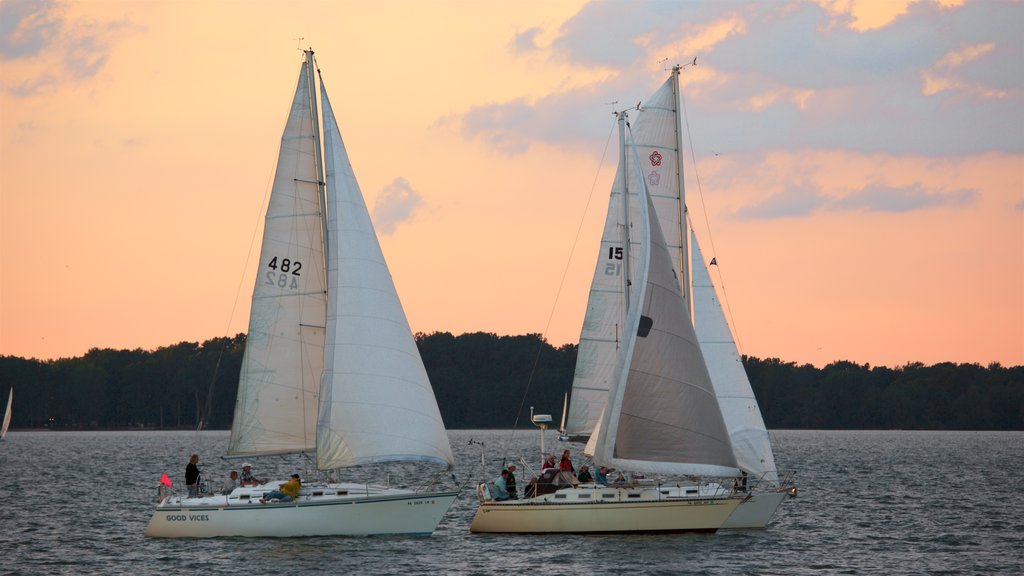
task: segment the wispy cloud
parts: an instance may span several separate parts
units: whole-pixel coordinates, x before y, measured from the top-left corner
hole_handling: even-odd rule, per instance
[[[760,203],[746,206],[735,211],[733,217],[745,219],[767,219],[798,218],[822,212],[842,213],[851,212],[896,213],[907,213],[947,206],[967,206],[976,202],[981,194],[975,190],[959,190],[951,191],[929,190],[919,184],[903,187],[895,187],[882,184],[873,184],[867,187],[839,197],[833,197],[809,185],[795,186]]]
[[[79,82],[93,78],[102,70],[108,59],[114,34],[135,26],[125,20],[100,22],[72,20],[68,19],[63,4],[55,1],[5,0],[0,3],[0,60],[5,61],[5,77],[0,87],[14,97],[24,98],[36,95],[43,89],[67,82]]]
[[[63,24],[62,18],[55,2],[44,0],[7,0],[0,3],[0,59],[15,59],[34,56],[39,53],[51,43],[57,35]]]
[[[380,234],[390,235],[394,232],[398,224],[412,218],[416,210],[423,202],[421,194],[414,190],[408,181],[402,177],[398,177],[388,186],[383,189],[376,199],[372,215],[376,230]]]

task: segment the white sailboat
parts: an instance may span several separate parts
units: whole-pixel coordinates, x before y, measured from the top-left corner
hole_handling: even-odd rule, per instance
[[[686,309],[693,308],[693,323],[738,464],[754,497],[744,502],[725,526],[729,528],[764,528],[785,496],[789,481],[780,482],[767,430],[716,294],[694,236],[687,229],[679,105],[678,80],[680,67],[676,66],[667,80],[644,104],[634,125],[637,150],[658,222],[664,231],[675,269],[679,271],[680,293]],[[616,287],[605,282],[600,266],[609,264],[608,258],[598,264],[579,348],[579,358],[589,360],[603,357],[616,341],[615,317],[619,314],[619,301],[613,297]],[[576,437],[589,435],[606,401],[610,378],[608,367],[597,360],[585,364],[578,362],[569,413],[569,433]],[[619,207],[610,204],[609,219]]]
[[[570,436],[566,432],[566,422],[568,402],[568,393],[565,393],[563,400],[563,408],[562,415],[559,428],[559,440],[564,442],[571,440]]]
[[[600,284],[598,291],[608,286],[607,297],[621,299],[616,345],[600,361],[613,367],[606,398],[587,449],[595,465],[653,474],[728,477],[740,475],[684,301],[661,228],[654,216],[632,140],[627,142],[627,113],[619,113],[621,155],[610,203],[622,206],[607,222],[601,252],[612,260],[604,270],[614,281]],[[636,480],[623,485],[581,484],[523,500],[495,501],[483,498],[471,526],[472,532],[599,533],[717,531],[743,500],[719,483],[683,481],[665,482]]]
[[[319,90],[322,130],[318,116],[316,70],[312,50],[306,52],[282,141],[273,188],[267,211],[259,270],[253,295],[250,323],[228,453],[236,457],[315,452],[319,471],[394,461],[419,461],[452,468],[454,459],[434,395],[378,242],[322,82]],[[295,501],[261,504],[260,498],[283,482],[239,488],[226,495],[192,498],[171,495],[160,501],[146,531],[146,536],[166,537],[365,535],[388,534],[430,534],[458,495],[458,490],[413,490],[363,484],[307,481]]]
[[[13,386],[9,391],[9,396],[5,410],[2,424],[2,428],[0,428],[0,441],[4,440],[7,434],[10,424],[12,412],[13,392]]]

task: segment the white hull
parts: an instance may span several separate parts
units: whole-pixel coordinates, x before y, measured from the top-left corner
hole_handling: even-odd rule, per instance
[[[726,521],[721,529],[761,529],[765,528],[773,515],[787,495],[783,490],[775,492],[757,492],[752,494],[750,498],[744,500]]]
[[[641,490],[604,487],[581,487],[563,490],[532,499],[481,503],[471,525],[471,531],[478,533],[577,533],[586,534],[611,533],[716,532],[741,503],[741,497],[660,497],[656,489]]]
[[[167,498],[159,504],[145,532],[145,536],[173,538],[185,537],[198,538],[235,536],[242,537],[357,536],[380,535],[430,535],[457,496],[459,492],[417,492],[356,484],[331,484],[304,488],[295,502],[259,504],[259,497],[274,486],[267,485],[256,488],[238,488],[229,496],[213,496],[202,498]]]

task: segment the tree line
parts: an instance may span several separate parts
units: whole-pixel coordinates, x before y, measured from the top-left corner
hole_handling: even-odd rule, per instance
[[[142,428],[173,429],[203,428],[227,429],[231,424],[246,336],[242,334],[198,343],[184,342],[155,350],[92,349],[80,357],[44,361],[0,355],[0,402],[6,401],[8,388],[15,387],[12,428],[92,429]],[[745,356],[743,360],[768,428],[819,429],[1024,430],[1024,366],[941,363],[929,366],[917,363],[896,368],[875,367],[840,360],[824,367]],[[415,336],[447,428],[457,429],[530,427],[530,409],[560,419],[564,396],[570,390],[576,359],[577,345],[552,346],[539,335],[501,336],[490,333],[468,333],[457,336],[443,331]]]

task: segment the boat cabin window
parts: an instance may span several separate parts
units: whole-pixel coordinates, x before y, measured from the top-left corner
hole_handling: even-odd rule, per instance
[[[589,493],[581,493],[579,494],[578,495],[578,499],[589,499],[591,498],[591,494]]]
[[[612,499],[616,497],[616,494],[612,493],[603,493],[602,496],[603,499]]]
[[[555,494],[555,498],[558,499],[564,499],[567,497],[566,494]]]

